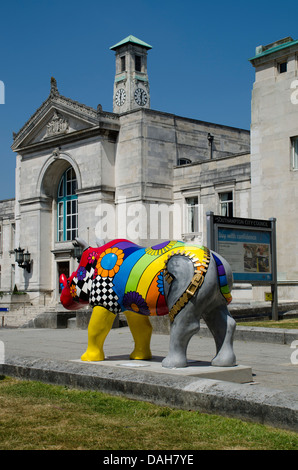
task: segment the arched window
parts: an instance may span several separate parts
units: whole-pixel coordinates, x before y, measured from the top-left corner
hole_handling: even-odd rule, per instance
[[[67,241],[74,240],[78,233],[78,204],[76,192],[77,186],[77,181],[75,173],[72,167],[69,167],[62,176],[58,187],[57,202],[58,208],[57,212],[58,218],[58,241]]]

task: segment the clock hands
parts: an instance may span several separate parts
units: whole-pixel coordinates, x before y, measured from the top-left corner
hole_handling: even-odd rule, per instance
[[[147,100],[147,95],[145,91],[146,90],[140,89],[142,88],[137,88],[135,92],[135,100],[140,106],[144,106],[146,104]]]

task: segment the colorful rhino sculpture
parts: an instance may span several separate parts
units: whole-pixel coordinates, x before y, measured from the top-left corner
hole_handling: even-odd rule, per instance
[[[190,339],[200,329],[200,318],[204,320],[213,335],[216,346],[216,355],[210,364],[217,366],[232,366],[237,363],[233,349],[233,336],[236,324],[226,306],[231,302],[232,274],[229,264],[219,255],[204,247],[185,244],[179,241],[169,241],[147,248],[142,247],[124,239],[118,239],[94,248],[87,246],[81,239],[76,240],[85,247],[78,268],[68,279],[62,274],[60,278],[62,288],[61,303],[67,309],[71,310],[80,308],[89,303],[93,308],[88,328],[88,344],[86,352],[80,357],[84,361],[104,361],[103,345],[106,337],[112,327],[116,314],[122,311],[125,315],[134,340],[135,347],[129,358],[146,360],[151,358],[150,342],[153,328],[148,317],[155,316],[169,315],[171,325],[170,330],[170,342],[168,355],[162,362],[163,367],[174,368],[185,367],[187,363],[187,347]]]

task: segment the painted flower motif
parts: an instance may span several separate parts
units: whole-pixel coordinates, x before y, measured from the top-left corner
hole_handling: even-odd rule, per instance
[[[143,298],[139,293],[134,291],[130,291],[125,294],[123,298],[123,306],[128,310],[141,314],[146,315],[150,315],[150,312],[147,304]]]
[[[76,297],[77,295],[76,287],[75,285],[71,285],[70,288],[70,293],[72,297]]]
[[[97,274],[102,277],[113,277],[119,270],[122,263],[123,264],[124,252],[116,247],[114,248],[109,248],[102,253],[99,258],[96,266],[97,270]]]
[[[98,256],[99,256],[97,252],[93,251],[94,252],[89,253],[88,258],[88,262],[89,264],[93,264],[98,258]]]
[[[86,275],[86,271],[85,267],[82,266],[78,268],[77,275],[78,280],[84,280],[84,279]]]
[[[146,253],[152,256],[156,256],[161,255],[172,249],[177,242],[175,241],[167,241],[160,244],[147,248],[145,249]]]

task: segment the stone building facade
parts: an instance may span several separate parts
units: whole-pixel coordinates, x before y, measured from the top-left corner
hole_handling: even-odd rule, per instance
[[[288,47],[292,54],[288,56],[289,78],[283,85],[268,75],[270,57],[275,61],[275,55],[261,53],[251,60],[257,71],[252,104],[252,134],[247,130],[190,119],[151,109],[147,59],[151,46],[130,35],[111,48],[115,53],[116,68],[113,97],[113,112],[105,112],[100,105],[94,109],[62,96],[59,92],[56,80],[52,78],[49,96],[14,137],[12,148],[16,154],[16,196],[14,202],[2,202],[2,231],[7,230],[4,211],[15,206],[10,213],[10,227],[15,227],[14,244],[30,252],[32,259],[30,273],[15,264],[13,278],[19,290],[24,290],[38,302],[53,304],[59,302],[59,276],[61,272],[69,273],[77,267],[73,241],[77,235],[93,245],[98,237],[105,240],[121,237],[149,246],[166,239],[175,238],[206,244],[205,212],[210,211],[224,215],[259,218],[280,217],[275,211],[276,203],[266,206],[271,190],[273,199],[275,189],[270,187],[270,178],[273,174],[272,186],[278,184],[278,173],[287,169],[275,163],[274,174],[269,162],[270,150],[263,149],[262,142],[274,139],[280,141],[286,136],[289,151],[294,142],[297,131],[298,107],[292,106],[293,118],[283,118],[281,106],[279,119],[284,121],[279,134],[267,130],[278,126],[278,121],[263,118],[261,102],[267,98],[262,85],[265,79],[278,94],[280,86],[288,87],[297,70],[297,41],[284,46],[283,51]],[[12,269],[14,258],[5,258],[2,251],[1,268],[7,270]],[[295,168],[290,168],[290,156],[288,162],[288,184],[295,179]],[[294,197],[290,205],[294,217]],[[292,275],[298,279],[295,268]],[[256,170],[260,164],[261,174]],[[267,119],[268,129],[264,128]],[[278,162],[278,149],[275,153]]]
[[[260,46],[256,48],[256,55],[250,60],[255,69],[255,79],[252,94],[251,141],[251,210],[254,218],[264,218],[275,217],[277,221],[277,255],[279,290],[281,298],[298,299],[298,272],[297,245],[298,219],[297,211],[298,179],[298,41],[289,37],[266,46]]]
[[[0,256],[1,260],[0,269],[0,291],[13,291],[15,284],[15,258],[14,254],[15,244],[15,199],[10,199],[1,201],[0,202]]]

